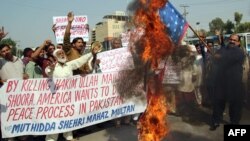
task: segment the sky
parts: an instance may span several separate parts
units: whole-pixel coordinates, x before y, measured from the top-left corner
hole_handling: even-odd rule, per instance
[[[0,27],[4,26],[6,32],[10,32],[9,33],[6,38],[10,38],[17,42],[18,46],[22,48],[29,47],[36,47],[43,43],[44,39],[51,39],[55,44],[55,37],[51,29],[53,23],[52,18],[54,16],[66,16],[69,11],[73,11],[75,15],[87,15],[89,24],[91,29],[95,27],[95,24],[102,21],[103,16],[111,14],[117,11],[127,11],[127,5],[133,0],[0,0]],[[188,13],[186,18],[190,25],[195,29],[199,28],[208,29],[208,23],[217,17],[220,17],[225,23],[228,19],[234,22],[234,12],[238,12],[243,14],[242,22],[250,22],[250,0],[174,0],[170,1],[177,9],[181,13],[185,12],[184,11],[183,5],[187,6],[186,9]],[[195,24],[199,21],[199,25]]]

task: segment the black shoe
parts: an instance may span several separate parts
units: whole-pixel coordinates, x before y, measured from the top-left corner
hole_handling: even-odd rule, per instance
[[[211,131],[213,131],[217,129],[220,125],[217,123],[215,123],[211,125],[209,129]]]

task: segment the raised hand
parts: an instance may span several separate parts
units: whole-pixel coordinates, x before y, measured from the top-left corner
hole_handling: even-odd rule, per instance
[[[8,33],[9,32],[5,33],[4,31],[4,27],[3,26],[0,30],[0,42],[5,36],[6,38],[6,36]]]
[[[74,15],[72,11],[70,12],[69,12],[67,16],[68,18],[68,22],[71,22],[72,23],[74,19]]]
[[[219,36],[220,34],[221,36],[221,31],[217,29],[215,31],[215,35]]]
[[[53,24],[52,29],[52,30],[55,34],[56,28],[56,24]]]

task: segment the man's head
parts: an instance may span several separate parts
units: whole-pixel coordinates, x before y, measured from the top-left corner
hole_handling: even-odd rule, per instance
[[[57,49],[53,52],[53,56],[57,59],[58,62],[63,64],[66,63],[67,59],[67,57],[65,53],[62,49]]]
[[[72,44],[73,48],[74,48],[80,52],[84,51],[84,50],[86,46],[86,42],[84,42],[83,38],[79,37],[75,38],[74,38],[72,42]]]
[[[55,49],[55,45],[54,44],[50,44],[47,46],[45,46],[45,50],[47,54],[47,56],[52,56]]]
[[[199,32],[198,34],[200,39],[202,39],[204,42],[206,40],[206,36],[204,32]]]
[[[212,49],[214,46],[214,42],[212,41],[208,41],[207,43],[207,47],[210,49]]]
[[[231,34],[229,38],[229,47],[234,47],[235,46],[240,47],[240,37],[236,34]]]
[[[120,38],[113,38],[111,44],[112,49],[114,49],[122,47],[122,43]]]
[[[45,50],[42,49],[39,53],[38,57],[39,57],[43,58],[45,54]],[[35,51],[39,49],[41,47],[37,47],[35,50]]]
[[[63,44],[61,43],[56,45],[56,49],[63,49]]]
[[[102,44],[98,41],[94,41],[96,42],[93,42],[91,46],[92,52],[100,52],[102,49]]]
[[[24,49],[23,54],[24,57],[29,57],[30,58],[33,52],[34,52],[32,48],[27,47],[27,48]]]
[[[0,55],[4,58],[9,61],[13,61],[13,56],[11,52],[11,47],[7,44],[1,44],[0,47]]]
[[[198,43],[197,45],[196,43],[195,47],[197,51],[198,54],[201,54],[201,48]]]

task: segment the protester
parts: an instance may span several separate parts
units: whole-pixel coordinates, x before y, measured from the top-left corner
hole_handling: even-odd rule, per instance
[[[24,65],[26,66],[29,62],[31,57],[31,55],[33,51],[33,49],[28,47],[24,49],[23,52],[23,56],[22,60]]]
[[[99,48],[93,48],[91,53],[86,54],[77,59],[67,62],[67,57],[65,53],[62,49],[56,49],[53,54],[57,61],[58,62],[47,67],[45,71],[46,71],[47,75],[54,78],[61,78],[73,76],[73,70],[75,70],[80,67],[87,62],[88,62],[88,60],[99,52],[100,52],[101,49]],[[47,135],[45,140],[48,141],[57,141],[58,135],[59,134],[50,134],[52,135]],[[64,133],[63,134],[64,138],[69,141],[74,141],[72,132],[66,132]]]
[[[101,72],[100,65],[99,67],[100,60],[96,58],[98,57],[95,55],[94,55],[88,62],[84,64],[84,70],[88,73],[99,73]],[[102,44],[98,41],[96,41],[91,44],[91,49],[95,48],[99,48],[102,49]]]
[[[35,53],[39,50],[37,48],[34,52],[32,49],[30,56],[29,57],[29,61],[25,66],[25,71],[24,71],[29,77],[30,78],[41,78],[43,77],[42,73],[42,69],[36,62],[38,57],[33,55],[36,55],[34,54],[39,55],[39,53]]]
[[[71,12],[69,12],[67,16],[68,18],[68,24],[67,24],[65,33],[64,38],[63,45],[63,49],[65,52],[69,61],[76,59],[80,57],[81,57],[82,53],[86,46],[86,41],[85,43],[82,37],[77,37],[73,39],[72,44],[70,41],[70,34],[71,36],[70,30],[72,26],[72,23],[74,19],[74,14]],[[75,75],[80,74],[87,74],[88,72],[88,70],[84,70],[84,65],[79,68],[80,69],[74,70],[73,74]]]
[[[24,65],[22,61],[22,60],[15,56],[11,53],[11,48],[9,45],[5,44],[1,44],[0,47],[0,56],[1,54],[2,58],[0,58],[0,78],[4,84],[8,79],[26,79],[28,78],[27,74],[25,74],[23,70],[24,70]],[[19,137],[20,140],[24,140],[27,139],[27,136],[23,136]],[[13,138],[9,138],[8,141],[12,141],[15,139]]]
[[[0,47],[0,53],[2,57],[1,59],[0,57],[0,75],[1,79],[5,82],[9,79],[14,78],[22,78],[26,79],[28,78],[26,74],[23,73],[24,67],[22,60],[15,56],[11,53],[11,49],[9,45],[5,44],[1,44]]]
[[[212,83],[214,87],[213,102],[212,124],[211,125],[210,130],[215,130],[220,124],[223,118],[223,113],[225,109],[225,106],[228,101],[229,105],[229,110],[230,124],[239,124],[241,117],[243,105],[243,97],[244,99],[243,88],[242,79],[244,55],[243,51],[239,47],[240,43],[240,39],[238,35],[232,34],[229,39],[229,43],[226,47],[222,48],[214,55],[213,66],[211,77],[213,77]]]
[[[162,80],[163,88],[163,89],[166,94],[167,98],[167,102],[169,109],[170,114],[176,114],[176,103],[175,96],[177,92],[177,88],[179,83],[180,83],[180,78],[179,76],[180,72],[180,68],[179,63],[178,63],[173,59],[174,57],[172,56],[176,54],[174,54],[166,58],[163,63],[164,65],[163,69],[164,73]]]
[[[25,64],[29,64],[28,63],[31,59],[35,63],[36,67],[40,67],[42,72],[42,76],[44,77],[48,77],[45,72],[45,68],[51,64],[55,63],[56,60],[53,55],[53,51],[55,50],[55,46],[52,44],[51,40],[45,40],[43,44],[36,48],[34,52],[33,49],[29,48],[26,48],[24,52],[25,60],[24,58],[22,59]],[[26,52],[28,53],[25,53]]]
[[[194,91],[195,91],[195,86],[194,81],[197,77],[196,78],[197,73],[195,71],[194,66],[195,56],[194,54],[189,47],[185,46],[181,46],[183,54],[180,60],[180,83],[179,83],[177,88],[178,92],[176,95],[176,111],[178,115],[182,116],[182,118],[184,121],[188,121],[189,120],[193,110],[197,105],[196,99]]]
[[[196,47],[198,54],[199,52],[202,56],[203,63],[206,64],[206,44],[205,46],[206,40],[206,36],[204,32],[200,32],[198,33],[201,40],[199,40],[199,43],[194,46]],[[200,41],[202,40],[205,42]]]
[[[63,49],[63,44],[59,43],[61,44],[57,44],[56,46],[56,49]]]
[[[126,116],[121,118],[115,119],[115,126],[117,127],[121,127],[121,123],[124,119],[124,124],[131,125],[134,123],[130,122],[131,118],[131,116]],[[120,48],[122,47],[122,43],[120,38],[116,37],[114,37],[111,41],[111,49],[115,49]]]
[[[120,38],[114,37],[111,42],[111,47],[112,49],[116,49],[122,47],[122,43]]]

